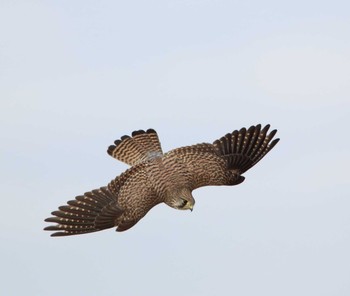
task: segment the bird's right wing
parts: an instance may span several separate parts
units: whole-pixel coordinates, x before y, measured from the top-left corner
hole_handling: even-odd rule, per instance
[[[110,182],[108,185],[109,190],[118,194],[118,203],[125,211],[121,217],[116,220],[117,231],[125,231],[133,226],[148,213],[148,211],[164,200],[155,192],[155,191],[149,179],[149,162],[143,162],[133,167],[120,176]],[[122,176],[128,173],[125,181],[124,181]],[[121,181],[123,185],[120,185]]]
[[[131,168],[110,182],[107,187],[100,188],[76,197],[75,200],[68,201],[66,205],[62,206],[56,211],[52,212],[53,217],[49,217],[44,221],[56,223],[56,225],[46,227],[45,230],[56,231],[51,236],[63,236],[81,234],[93,232],[117,226],[117,231],[123,231],[129,229],[139,221],[152,207],[160,202],[152,189],[148,184],[145,168],[146,164],[142,163]]]
[[[123,211],[117,204],[117,197],[106,187],[102,187],[102,188],[90,191],[78,196],[73,200],[68,201],[66,205],[60,206],[58,210],[52,212],[53,217],[46,218],[45,222],[52,222],[57,224],[44,228],[44,230],[55,231],[51,236],[64,236],[89,233],[98,231],[109,228],[114,227],[116,218],[122,215]]]

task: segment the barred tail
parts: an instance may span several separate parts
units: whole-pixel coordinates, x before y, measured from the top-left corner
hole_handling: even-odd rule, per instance
[[[68,201],[67,205],[59,207],[59,210],[52,212],[53,217],[48,218],[44,221],[58,223],[55,225],[46,227],[44,230],[55,231],[59,231],[52,234],[51,236],[64,236],[88,233],[114,227],[116,218],[120,216],[124,211],[118,207],[116,200],[116,196],[109,191],[107,187],[103,187],[86,193],[82,196],[77,196],[75,200]]]
[[[114,158],[132,166],[152,158],[159,157],[163,155],[161,147],[158,136],[155,130],[151,129],[146,130],[148,131],[141,130],[132,132],[131,137],[127,135],[121,137],[121,139],[114,142],[115,145],[112,145],[108,147],[107,153]]]
[[[237,170],[241,175],[256,164],[278,143],[279,139],[272,140],[278,130],[272,130],[268,135],[267,133],[271,125],[266,125],[262,130],[260,124],[251,127],[247,130],[245,127],[240,130],[236,130],[215,141],[213,144],[217,149],[218,153],[224,157],[227,161],[228,170]]]

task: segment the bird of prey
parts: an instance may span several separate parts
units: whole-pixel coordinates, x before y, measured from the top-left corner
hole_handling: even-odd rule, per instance
[[[252,167],[264,157],[277,143],[279,139],[272,140],[278,130],[268,131],[271,125],[266,125],[263,129],[260,124],[247,129],[243,128],[229,133],[212,143],[204,143],[178,148],[163,154],[157,133],[153,129],[134,131],[131,136],[123,136],[107,149],[110,156],[131,166],[130,168],[110,182],[107,186],[96,189],[79,196],[72,200],[52,213],[53,217],[47,218],[45,222],[53,222],[57,224],[45,228],[45,230],[56,231],[50,236],[65,236],[89,233],[115,227],[117,231],[124,231],[132,227],[156,205],[162,203],[179,210],[192,210],[195,202],[191,191],[203,186],[214,185],[238,185],[244,181],[242,174]]]

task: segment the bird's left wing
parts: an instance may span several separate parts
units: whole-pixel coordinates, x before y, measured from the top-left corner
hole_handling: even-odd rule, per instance
[[[244,177],[240,176],[262,159],[277,143],[279,139],[273,139],[277,131],[275,130],[268,133],[270,125],[266,125],[262,130],[260,124],[247,129],[243,128],[232,132],[217,140],[212,144],[204,143],[175,149],[167,153],[164,157],[164,161],[173,162],[173,166],[182,170],[182,174],[187,178],[189,186],[193,189],[204,186],[213,185],[237,185],[244,181]]]
[[[202,186],[217,185],[227,185],[226,168],[225,160],[218,154],[214,146],[208,143],[204,143],[195,145],[183,147],[172,150],[165,154],[162,160],[166,163],[169,162],[171,166],[181,174],[186,181],[187,185],[193,190]]]

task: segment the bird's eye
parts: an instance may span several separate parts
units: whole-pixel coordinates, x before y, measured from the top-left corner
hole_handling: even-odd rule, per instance
[[[183,199],[181,199],[181,202],[180,207],[182,207],[180,208],[185,207],[188,202],[187,200]]]

